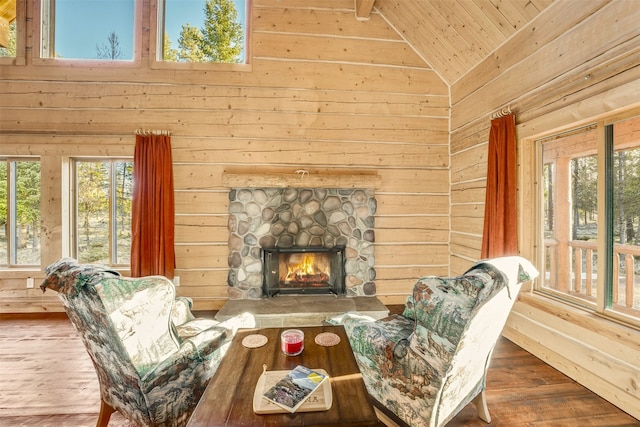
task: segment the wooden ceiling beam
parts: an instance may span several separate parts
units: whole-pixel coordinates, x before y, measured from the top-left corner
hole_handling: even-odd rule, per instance
[[[361,20],[367,20],[370,18],[370,14],[374,5],[375,0],[355,0],[355,9],[356,19]]]

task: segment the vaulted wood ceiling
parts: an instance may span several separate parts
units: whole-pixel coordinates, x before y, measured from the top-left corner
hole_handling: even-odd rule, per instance
[[[374,6],[414,48],[432,68],[436,70],[447,83],[452,84],[464,75],[551,4],[553,0],[375,0]]]

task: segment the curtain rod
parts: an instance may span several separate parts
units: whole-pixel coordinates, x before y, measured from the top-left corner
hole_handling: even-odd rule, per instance
[[[144,135],[142,136],[151,135],[162,135],[171,136],[172,131],[168,130],[160,130],[142,129],[138,129],[134,131],[136,135]]]
[[[491,114],[490,117],[491,120],[512,114],[512,112],[510,106],[506,106]]]

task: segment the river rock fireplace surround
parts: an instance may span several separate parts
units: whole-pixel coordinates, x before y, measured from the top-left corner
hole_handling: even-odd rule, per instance
[[[339,270],[336,275],[343,275],[344,284],[339,284],[328,292],[350,296],[376,296],[374,244],[375,240],[374,217],[377,207],[372,188],[366,188],[274,187],[260,187],[232,187],[229,193],[229,256],[228,292],[230,300],[243,299],[258,299],[274,294],[265,288],[265,278],[270,273],[264,271],[265,257],[276,252],[307,252],[316,249],[321,252],[339,250],[343,259],[337,269],[334,260],[333,270]],[[314,293],[312,289],[300,293]]]

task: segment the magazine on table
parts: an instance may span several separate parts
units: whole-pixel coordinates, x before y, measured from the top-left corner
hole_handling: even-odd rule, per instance
[[[298,365],[274,385],[263,393],[263,397],[292,413],[296,411],[314,391],[318,389],[327,378],[326,374]]]

